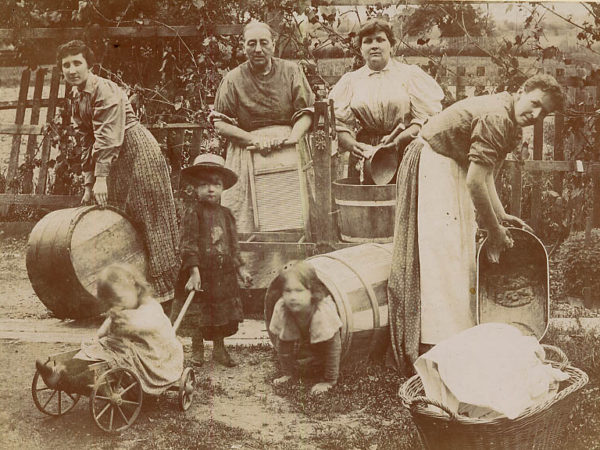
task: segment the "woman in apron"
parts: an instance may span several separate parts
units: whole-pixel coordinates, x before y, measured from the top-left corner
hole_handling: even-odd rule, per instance
[[[268,25],[260,22],[251,22],[243,30],[244,48],[248,60],[227,74],[218,89],[210,118],[218,132],[229,140],[226,158],[226,167],[239,174],[239,181],[235,186],[223,193],[222,204],[231,210],[237,222],[238,232],[243,233],[258,231],[277,231],[304,228],[307,224],[307,204],[302,192],[305,187],[302,173],[301,156],[305,151],[303,137],[311,125],[314,95],[302,70],[297,64],[274,57],[274,34]],[[245,259],[253,276],[255,287],[264,287],[276,274],[285,261],[270,258],[270,262],[261,264],[261,270],[246,254]]]

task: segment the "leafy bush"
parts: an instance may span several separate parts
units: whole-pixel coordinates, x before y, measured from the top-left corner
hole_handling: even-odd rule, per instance
[[[558,265],[559,287],[559,294],[566,296],[582,297],[582,288],[590,286],[594,294],[600,292],[600,230],[594,229],[591,236],[591,242],[586,246],[584,231],[571,234],[561,245],[556,255],[556,260]]]

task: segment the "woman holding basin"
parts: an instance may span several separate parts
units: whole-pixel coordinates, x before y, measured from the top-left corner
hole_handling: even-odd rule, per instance
[[[358,35],[361,52],[366,64],[358,70],[344,74],[329,94],[329,98],[334,100],[335,115],[340,146],[342,150],[351,152],[348,177],[357,177],[359,173],[356,166],[360,158],[369,158],[379,144],[402,148],[415,136],[429,117],[442,111],[441,101],[445,95],[435,80],[417,66],[400,63],[392,58],[392,50],[396,41],[389,23],[376,19],[367,21],[361,28]]]

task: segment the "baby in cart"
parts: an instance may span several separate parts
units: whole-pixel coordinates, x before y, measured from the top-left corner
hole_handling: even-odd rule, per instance
[[[160,304],[152,298],[149,284],[138,270],[128,264],[114,264],[102,270],[97,281],[97,298],[108,306],[107,317],[97,332],[97,339],[88,343],[83,343],[80,351],[70,360],[63,364],[51,365],[40,360],[36,360],[36,367],[48,387],[81,394],[88,395],[94,383],[94,376],[87,366],[104,360],[112,367],[129,368],[139,377],[143,391],[148,394],[159,394],[168,386],[180,378],[183,370],[183,349],[168,318],[164,313]]]

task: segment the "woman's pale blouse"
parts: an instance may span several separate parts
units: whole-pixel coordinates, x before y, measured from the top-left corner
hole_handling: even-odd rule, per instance
[[[354,137],[356,128],[375,131],[379,134],[388,134],[401,122],[407,126],[416,123],[422,125],[429,117],[438,113],[442,110],[441,102],[444,96],[443,91],[434,79],[417,66],[400,63],[392,59],[382,71],[374,71],[366,65],[355,71],[344,74],[330,92],[329,98],[333,100],[338,131],[350,132]]]

